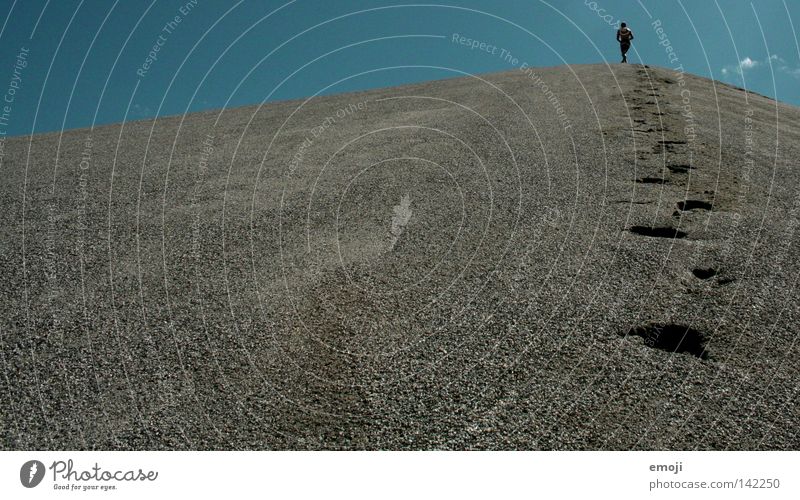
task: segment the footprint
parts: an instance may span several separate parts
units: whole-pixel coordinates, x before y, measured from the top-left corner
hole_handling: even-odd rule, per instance
[[[692,274],[699,279],[706,280],[711,278],[717,275],[717,271],[712,268],[697,268],[692,270]]]
[[[678,239],[685,238],[688,234],[684,232],[668,226],[658,226],[654,227],[646,226],[631,226],[628,230],[633,233],[639,235],[651,237]]]
[[[712,204],[704,201],[698,200],[687,200],[685,201],[677,202],[678,210],[682,211],[703,210],[712,210]]]
[[[668,165],[667,167],[672,173],[681,174],[685,174],[689,172],[690,169],[691,171],[694,167],[687,165]]]
[[[656,177],[644,177],[636,180],[637,183],[650,184],[669,184],[669,181],[665,179]]]
[[[644,339],[644,343],[649,347],[673,353],[687,353],[702,359],[708,359],[708,354],[705,347],[707,342],[707,336],[703,333],[687,326],[675,324],[651,324],[634,328],[628,331],[627,335],[632,336],[638,336]]]

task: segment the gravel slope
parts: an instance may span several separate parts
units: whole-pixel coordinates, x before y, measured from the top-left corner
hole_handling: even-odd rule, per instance
[[[370,91],[6,140],[0,189],[2,245],[0,446],[4,449],[792,449],[799,448],[798,419],[797,279],[800,261],[796,232],[800,181],[800,109],[709,80],[642,65],[588,65],[491,74]]]

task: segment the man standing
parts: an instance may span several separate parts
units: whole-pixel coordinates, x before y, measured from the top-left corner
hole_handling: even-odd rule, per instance
[[[630,47],[631,42],[634,38],[633,32],[629,29],[627,27],[626,23],[622,22],[617,32],[616,36],[617,40],[620,44],[620,46],[622,57],[622,63],[627,63],[627,59],[626,54]]]

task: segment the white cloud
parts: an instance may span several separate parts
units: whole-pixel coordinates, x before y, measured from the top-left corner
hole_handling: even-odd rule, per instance
[[[735,74],[741,77],[743,76],[745,71],[754,69],[762,65],[760,61],[752,59],[748,55],[736,64],[729,65],[722,68],[721,71],[722,75],[728,76],[732,74]],[[765,62],[769,62],[773,56],[770,56]]]
[[[772,54],[762,61],[746,56],[736,64],[724,66],[721,70],[722,75],[728,77],[734,74],[738,76],[740,80],[743,78],[745,71],[771,66],[779,71],[798,79],[800,79],[800,68],[791,68],[783,58],[776,54]]]
[[[132,106],[130,113],[131,117],[135,118],[139,118],[148,117],[152,116],[153,112],[149,106],[143,106],[137,103]]]
[[[800,79],[800,67],[792,67],[781,57],[777,55],[770,56],[770,60],[774,61],[780,65],[777,67],[779,71],[784,73],[795,78]]]
[[[739,62],[740,70],[741,71],[754,68],[760,64],[758,61],[754,60],[749,57],[746,57]]]
[[[800,79],[800,68],[791,68],[787,66],[781,66],[779,69],[785,73],[795,78]]]

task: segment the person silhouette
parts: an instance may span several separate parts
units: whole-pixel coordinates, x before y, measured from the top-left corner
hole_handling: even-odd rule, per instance
[[[633,32],[627,28],[627,24],[622,21],[616,35],[617,40],[620,44],[622,59],[621,63],[627,63],[627,59],[626,55],[631,46],[631,42],[634,38]]]

